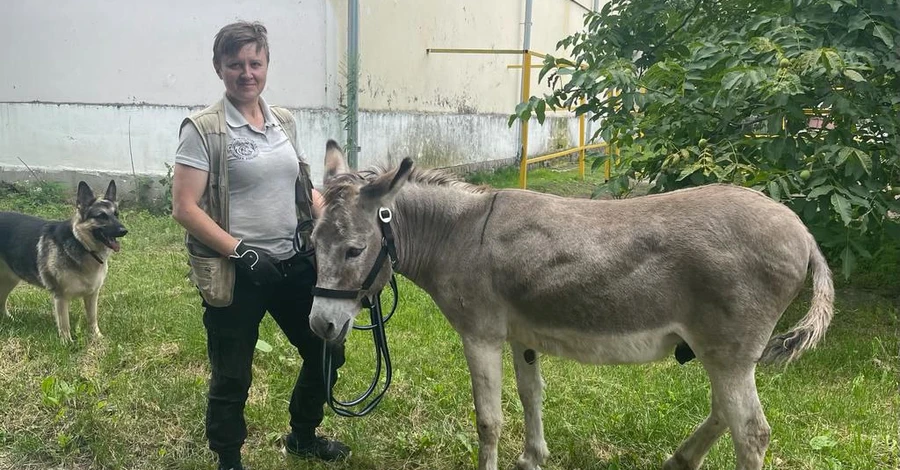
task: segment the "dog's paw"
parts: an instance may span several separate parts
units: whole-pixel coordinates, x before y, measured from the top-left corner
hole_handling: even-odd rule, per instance
[[[97,329],[92,331],[91,336],[93,340],[99,340],[103,339],[104,336],[103,335],[100,331],[101,330]]]
[[[64,332],[60,331],[59,334],[60,340],[65,344],[73,344],[74,342],[70,333],[68,332]]]

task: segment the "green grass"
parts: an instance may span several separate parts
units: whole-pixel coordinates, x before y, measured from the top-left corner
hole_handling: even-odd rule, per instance
[[[593,162],[593,158],[587,158],[585,165],[585,177],[581,179],[574,162],[556,163],[529,169],[527,176],[527,189],[572,197],[589,197],[596,186],[604,181],[604,174],[601,168],[593,172],[591,168]],[[467,176],[466,180],[474,184],[483,184],[499,188],[519,188],[519,167],[502,167],[493,171],[473,173]]]
[[[170,219],[136,211],[123,211],[122,218],[130,230],[114,260],[100,300],[100,325],[106,337],[98,342],[87,342],[82,305],[73,304],[74,345],[64,345],[57,339],[49,294],[29,286],[17,288],[9,301],[16,320],[0,319],[0,469],[214,469],[212,455],[206,448],[203,427],[208,370],[199,299],[189,282],[181,230]],[[393,385],[377,411],[363,419],[346,419],[327,412],[323,431],[352,445],[355,454],[348,462],[329,465],[282,459],[274,441],[288,428],[287,402],[300,361],[268,316],[261,326],[261,338],[273,346],[272,352],[256,352],[253,386],[246,412],[250,429],[244,459],[254,470],[295,469],[420,469],[451,470],[473,468],[478,446],[469,380],[459,338],[428,297],[407,281],[401,280],[401,308],[387,326],[395,374]],[[766,469],[890,469],[898,466],[898,311],[890,299],[861,289],[843,289],[838,294],[836,315],[824,343],[788,368],[764,367],[758,373],[759,390],[773,433]],[[709,385],[697,361],[680,366],[672,359],[648,365],[593,367],[546,356],[541,363],[546,386],[544,414],[546,436],[552,455],[544,469],[656,469],[708,412]],[[500,445],[500,467],[510,469],[523,444],[523,421],[508,355],[504,367],[503,405],[506,422]],[[347,362],[337,392],[346,399],[364,389],[371,376],[371,343],[365,331],[351,334]],[[63,204],[36,204],[28,196],[0,198],[0,210],[20,210],[48,217],[68,217],[72,210]],[[734,469],[731,443],[726,436],[713,448],[704,469]],[[808,306],[809,292],[803,292],[778,327],[782,330],[795,322]],[[565,185],[574,172],[559,171],[553,184]],[[544,178],[539,170],[529,173],[534,188]]]

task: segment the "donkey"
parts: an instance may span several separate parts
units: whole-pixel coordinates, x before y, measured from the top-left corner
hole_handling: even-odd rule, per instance
[[[314,332],[332,343],[344,341],[363,300],[386,284],[393,269],[427,291],[460,336],[471,377],[479,443],[478,470],[496,470],[501,422],[501,354],[505,341],[511,344],[518,392],[525,414],[525,448],[517,460],[519,470],[536,470],[549,455],[542,426],[542,382],[537,351],[595,364],[643,363],[664,358],[677,347],[697,357],[711,380],[711,412],[663,465],[664,470],[695,470],[726,428],[732,433],[738,470],[761,470],[771,431],[760,404],[754,377],[757,362],[790,362],[821,340],[832,318],[834,291],[829,267],[812,236],[793,211],[753,190],[727,185],[712,185],[617,201],[570,199],[516,189],[495,190],[469,185],[439,171],[414,169],[409,158],[393,169],[348,173],[339,146],[329,141],[326,157],[324,208],[313,234],[318,265],[318,291],[356,292],[342,298],[316,296],[309,322]],[[812,271],[813,294],[809,312],[791,331],[772,337],[777,321],[805,284],[808,268]],[[393,212],[387,222],[396,240],[396,265],[380,254],[385,207]],[[380,269],[370,287],[360,290],[364,277]]]

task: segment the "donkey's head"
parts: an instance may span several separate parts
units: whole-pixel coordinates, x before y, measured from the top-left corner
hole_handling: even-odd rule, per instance
[[[380,255],[384,247],[382,225],[387,213],[382,208],[391,209],[391,204],[412,170],[412,160],[406,159],[395,169],[382,172],[349,173],[339,146],[330,140],[327,147],[324,200],[325,204],[312,236],[316,251],[318,278],[310,319],[310,326],[316,334],[328,341],[342,341],[351,329],[355,316],[360,312],[362,299],[373,295],[382,289],[390,279],[392,269],[389,256]],[[371,275],[371,286],[363,286]]]

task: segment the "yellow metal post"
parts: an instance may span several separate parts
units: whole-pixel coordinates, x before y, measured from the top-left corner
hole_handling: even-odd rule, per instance
[[[605,163],[605,180],[609,181],[611,177],[611,162],[615,155],[617,158],[619,154],[619,150],[617,145],[608,145],[607,148],[607,159]],[[618,96],[618,90],[612,90],[611,92],[607,91],[607,96]]]
[[[528,145],[528,128],[529,120],[525,120],[521,122],[521,154],[520,167],[519,184],[520,188],[525,189],[527,184]],[[531,53],[526,50],[523,53],[523,74],[521,96],[521,102],[528,102],[530,95],[531,61]]]
[[[611,145],[607,147],[607,159],[605,163],[605,180],[609,181],[611,177],[611,159],[613,158],[613,154],[618,155],[618,150],[615,145]]]
[[[585,173],[585,153],[586,155],[585,146],[586,142],[585,129],[585,114],[581,114],[579,117],[579,167],[580,179],[584,181]],[[584,99],[582,99],[582,103],[585,103]]]

